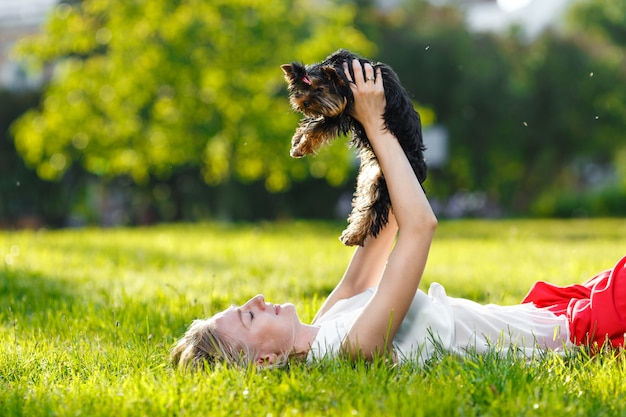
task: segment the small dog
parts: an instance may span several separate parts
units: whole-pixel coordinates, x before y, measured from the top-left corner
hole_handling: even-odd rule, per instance
[[[352,59],[359,59],[362,65],[368,61],[375,69],[381,67],[386,100],[384,118],[386,127],[399,141],[420,183],[426,179],[427,171],[425,160],[420,116],[414,108],[407,92],[401,85],[397,75],[388,65],[369,61],[346,50],[341,49],[327,57],[323,62],[307,66],[295,62],[280,66],[288,85],[290,102],[294,110],[304,114],[293,137],[290,153],[292,157],[301,157],[316,152],[320,147],[341,135],[346,135],[350,132],[352,137],[350,143],[357,148],[360,161],[356,190],[352,203],[352,211],[348,218],[348,226],[339,239],[347,246],[363,245],[367,235],[376,236],[387,223],[391,202],[386,182],[362,125],[350,115],[354,99],[348,80],[344,72],[343,63],[348,62],[348,67],[353,80]]]

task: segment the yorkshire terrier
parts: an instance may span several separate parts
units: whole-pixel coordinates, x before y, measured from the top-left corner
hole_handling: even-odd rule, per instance
[[[425,159],[420,116],[414,108],[407,92],[401,85],[398,76],[389,66],[383,63],[372,62],[346,50],[341,49],[327,57],[323,62],[309,65],[294,62],[280,66],[288,84],[290,102],[294,110],[304,115],[292,139],[290,154],[294,157],[301,157],[316,152],[320,147],[341,135],[351,134],[350,144],[357,148],[360,161],[356,190],[352,202],[352,210],[348,218],[348,226],[339,239],[347,246],[363,245],[367,235],[376,236],[388,222],[391,202],[386,182],[363,126],[350,115],[354,100],[350,85],[343,68],[343,63],[347,61],[350,74],[354,80],[352,60],[358,58],[362,65],[368,61],[374,69],[381,68],[386,101],[384,116],[386,128],[396,137],[404,151],[420,183],[426,179],[427,169]]]

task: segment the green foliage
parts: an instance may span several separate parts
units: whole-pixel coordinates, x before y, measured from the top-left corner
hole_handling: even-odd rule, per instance
[[[529,362],[514,357],[476,356],[460,359],[445,355],[421,368],[408,364],[401,367],[325,362],[310,366],[295,364],[288,370],[260,372],[225,369],[192,375],[176,372],[167,365],[169,349],[193,318],[206,316],[262,292],[272,301],[294,301],[302,320],[310,320],[347,265],[353,249],[343,247],[337,239],[342,225],[325,223],[272,223],[239,225],[196,224],[134,229],[97,229],[27,232],[0,232],[0,405],[3,416],[74,416],[270,415],[277,416],[300,415],[420,415],[579,416],[600,415],[617,416],[626,414],[626,360],[608,353],[590,359],[583,352],[562,358],[549,355]],[[543,279],[563,284],[580,281],[612,265],[623,253],[624,220],[578,220],[574,221],[475,221],[441,222],[422,288],[434,280],[443,283],[450,295],[470,297],[481,302],[517,303],[534,280]]]
[[[622,2],[616,2],[609,0],[578,0],[574,2],[568,19],[572,27],[576,29],[583,30],[589,35],[602,37],[603,40],[618,46],[626,45],[626,27],[623,25],[626,20],[626,5]]]
[[[608,0],[579,0],[572,3],[567,25],[533,40],[523,39],[516,28],[502,35],[469,32],[459,7],[436,7],[424,0],[403,1],[393,8],[380,8],[373,0],[339,1],[178,0],[169,2],[88,0],[60,4],[48,20],[43,34],[21,43],[16,55],[35,66],[55,63],[55,74],[40,104],[18,120],[12,130],[17,151],[42,179],[57,179],[85,171],[106,178],[131,176],[142,192],[167,182],[173,197],[187,193],[178,177],[194,174],[219,194],[210,204],[233,214],[260,206],[258,199],[239,198],[260,184],[271,193],[288,190],[295,183],[322,180],[334,187],[349,187],[355,170],[353,155],[339,139],[317,156],[296,161],[288,156],[289,141],[299,118],[290,110],[279,64],[294,60],[316,62],[338,47],[346,47],[392,65],[407,89],[420,101],[424,126],[436,120],[450,132],[448,165],[430,170],[426,187],[430,196],[445,200],[459,191],[481,191],[506,215],[566,212],[572,200],[568,195],[597,194],[576,167],[589,163],[613,168],[620,197],[623,193],[626,116],[626,73],[623,67],[625,4]],[[588,215],[621,215],[621,205],[613,203],[583,207]],[[551,202],[557,194],[566,196],[563,202]],[[262,217],[256,213],[239,218]],[[319,204],[329,208],[335,201]]]
[[[582,161],[618,165],[613,156],[623,147],[623,132],[626,127],[624,104],[626,73],[617,67],[616,54],[610,60],[591,49],[606,50],[606,45],[585,42],[586,31],[580,29],[563,34],[550,31],[531,41],[521,38],[516,30],[504,35],[472,33],[464,24],[462,14],[455,8],[432,8],[420,0],[404,8],[382,15],[380,29],[382,33],[380,45],[381,59],[394,64],[406,86],[425,104],[433,108],[439,122],[449,130],[450,157],[446,166],[429,174],[429,194],[445,197],[460,189],[485,191],[491,199],[511,213],[526,213],[537,197],[555,188],[566,188],[576,192],[582,178],[574,178],[573,165]],[[611,9],[613,2],[596,1]]]
[[[535,201],[531,210],[532,214],[544,217],[583,217],[592,214],[595,216],[614,216],[619,215],[626,216],[626,189],[610,184],[612,185],[585,192],[574,192],[567,190],[564,191],[554,190],[543,195]]]
[[[365,54],[371,54],[373,47],[353,25],[355,7],[335,1],[323,3],[243,0],[183,0],[170,2],[88,0],[76,5],[61,3],[50,18],[43,34],[23,42],[18,49],[19,56],[38,65],[55,63],[55,76],[46,91],[41,107],[28,112],[14,126],[15,144],[20,153],[42,178],[53,179],[61,177],[73,163],[80,163],[89,172],[102,176],[130,175],[136,182],[145,183],[151,174],[165,180],[174,167],[184,165],[198,168],[207,184],[220,184],[232,177],[244,181],[264,179],[268,190],[278,191],[289,187],[291,179],[326,178],[333,186],[343,183],[352,169],[352,155],[340,140],[333,148],[305,161],[293,161],[288,154],[290,140],[298,120],[290,111],[280,65],[295,60],[318,61],[338,47],[347,47]]]
[[[17,156],[12,138],[9,134],[9,125],[27,109],[37,105],[40,97],[39,93],[33,92],[25,92],[19,93],[0,90],[0,228],[11,225],[38,227],[44,215],[51,223],[63,218],[67,212],[67,207],[63,203],[71,192],[71,178],[63,185],[46,183],[39,179],[36,174],[27,168],[22,160]]]

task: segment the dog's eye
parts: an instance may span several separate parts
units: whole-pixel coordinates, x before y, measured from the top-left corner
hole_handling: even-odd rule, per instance
[[[318,87],[317,89],[316,87],[316,91],[320,93],[323,93],[324,92],[324,88],[322,87]]]

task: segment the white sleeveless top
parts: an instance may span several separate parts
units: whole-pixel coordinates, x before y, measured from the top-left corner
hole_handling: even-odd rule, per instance
[[[422,363],[433,356],[437,349],[462,355],[470,352],[483,353],[490,349],[506,352],[511,350],[528,357],[539,351],[551,350],[561,352],[574,346],[569,339],[569,328],[567,319],[564,315],[558,316],[546,309],[538,308],[531,303],[510,306],[484,305],[465,299],[448,297],[443,286],[437,283],[432,283],[427,294],[419,289],[393,341],[394,349],[400,362],[411,361]],[[375,288],[371,288],[348,299],[340,300],[314,323],[321,327],[307,356],[307,362],[336,356],[344,339],[352,325],[374,293]]]

